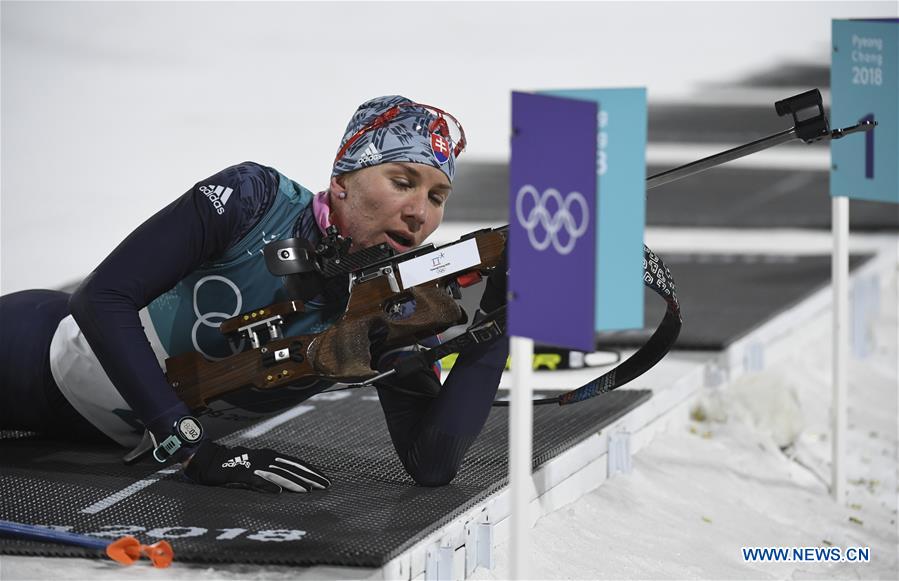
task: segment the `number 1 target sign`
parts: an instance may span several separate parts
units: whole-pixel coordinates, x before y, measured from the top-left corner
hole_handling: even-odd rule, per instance
[[[831,168],[830,183],[831,195],[876,201],[899,203],[899,19],[834,20],[832,26],[831,107],[831,126],[846,127],[865,121],[877,121],[877,127],[865,133],[863,146],[850,137],[831,141]]]

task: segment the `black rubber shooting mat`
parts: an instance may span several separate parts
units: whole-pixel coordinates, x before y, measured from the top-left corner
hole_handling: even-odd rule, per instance
[[[173,545],[176,561],[217,563],[232,562],[300,565],[381,566],[420,539],[501,488],[507,482],[508,408],[493,408],[486,427],[469,452],[455,480],[449,486],[434,488],[416,487],[396,458],[376,395],[370,390],[323,394],[304,402],[314,408],[254,439],[239,442],[250,447],[270,447],[300,457],[322,468],[334,481],[330,489],[314,493],[269,495],[248,491],[196,486],[175,475],[158,475],[159,465],[149,461],[128,467],[121,462],[122,449],[110,447],[97,448],[10,435],[0,440],[0,519],[32,524],[68,526],[77,533],[102,533],[112,539],[130,533],[146,544],[165,538]],[[534,408],[534,466],[538,467],[650,398],[650,391],[618,391],[565,407],[546,405]],[[68,546],[0,537],[0,553],[97,557],[97,552]],[[158,481],[92,515],[81,511],[148,477]],[[237,440],[239,433],[224,440]]]
[[[674,349],[721,350],[780,313],[787,310],[829,283],[831,278],[831,256],[819,256],[704,254],[668,254],[661,252],[660,256],[673,274],[684,321],[682,329]],[[642,330],[601,333],[597,337],[598,346],[640,346],[647,340],[664,314],[666,304],[648,289],[645,293],[645,319],[647,328]],[[849,268],[855,269],[871,257],[852,255]]]
[[[714,227],[723,228],[784,228],[831,229],[831,201],[828,172],[799,170],[731,168],[723,166],[647,191],[646,224],[652,226]],[[458,166],[452,198],[445,211],[445,219],[461,221],[508,221],[508,163],[469,161]],[[899,209],[892,205],[860,200],[850,200],[850,227],[857,231],[899,231]],[[649,166],[646,175],[653,175],[672,168],[668,166]]]

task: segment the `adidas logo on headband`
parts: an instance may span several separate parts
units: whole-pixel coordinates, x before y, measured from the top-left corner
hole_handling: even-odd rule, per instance
[[[359,164],[365,164],[376,163],[380,161],[382,157],[382,154],[376,148],[373,143],[369,143],[361,156],[358,161]]]

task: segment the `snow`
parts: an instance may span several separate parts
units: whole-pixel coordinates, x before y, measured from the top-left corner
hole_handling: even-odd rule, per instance
[[[818,316],[801,333],[807,338],[792,357],[757,373],[744,375],[730,384],[702,394],[686,427],[666,431],[634,457],[631,474],[617,475],[576,502],[539,520],[532,531],[531,579],[846,579],[897,579],[897,529],[897,328],[896,271],[891,271],[881,297],[881,312],[870,330],[877,349],[865,359],[850,359],[847,464],[848,491],[846,501],[838,504],[829,494],[831,435],[829,420],[831,385],[830,311]],[[743,562],[741,547],[870,547],[870,563]],[[508,545],[496,548],[497,569],[475,571],[474,579],[507,579]]]

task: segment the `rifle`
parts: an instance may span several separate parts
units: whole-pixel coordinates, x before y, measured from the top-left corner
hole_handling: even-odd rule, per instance
[[[461,298],[460,288],[476,283],[501,263],[509,227],[479,230],[466,235],[454,242],[437,247],[429,244],[398,254],[385,243],[349,255],[350,238],[342,238],[333,225],[316,249],[307,241],[294,238],[271,243],[263,251],[271,274],[285,277],[288,289],[300,298],[256,309],[224,321],[219,328],[223,334],[235,333],[249,339],[250,349],[211,363],[194,351],[165,360],[167,379],[178,395],[191,409],[204,407],[208,401],[240,388],[272,389],[318,379],[358,386],[367,385],[392,373],[379,373],[370,366],[375,351],[385,351],[411,344],[467,322],[467,316],[455,299]],[[303,299],[309,300],[321,290],[330,278],[349,275],[350,297],[343,315],[330,327],[320,334],[283,337],[282,325],[305,311]],[[412,315],[401,319],[397,315],[414,302]]]
[[[371,367],[374,351],[406,346],[466,322],[468,317],[454,299],[460,298],[460,288],[473,284],[502,264],[509,226],[471,232],[456,241],[436,248],[432,243],[397,255],[386,243],[350,254],[351,239],[341,237],[333,226],[315,249],[306,240],[292,239],[270,243],[263,251],[271,274],[284,277],[287,289],[297,299],[247,312],[222,322],[220,332],[244,334],[252,348],[214,363],[193,352],[166,359],[166,377],[180,398],[192,409],[204,407],[207,401],[241,388],[274,389],[320,378],[358,388],[399,372],[397,368],[379,373]],[[534,400],[534,404],[578,402],[617,388],[652,368],[673,347],[683,322],[672,276],[659,257],[644,246],[644,284],[668,302],[665,316],[647,343],[614,369],[576,389],[556,397]],[[876,123],[870,120],[848,128],[830,130],[819,91],[815,89],[774,103],[778,116],[792,116],[794,125],[791,129],[647,178],[647,190],[796,138],[811,144],[873,129]],[[349,275],[350,299],[339,321],[320,334],[284,337],[280,327],[292,317],[304,312],[304,302],[321,292],[328,280]],[[502,334],[504,326],[504,307],[463,336],[429,350],[426,360],[434,361],[473,342],[489,341]],[[414,313],[406,319],[394,316],[414,300]],[[447,252],[454,258],[446,263]]]

